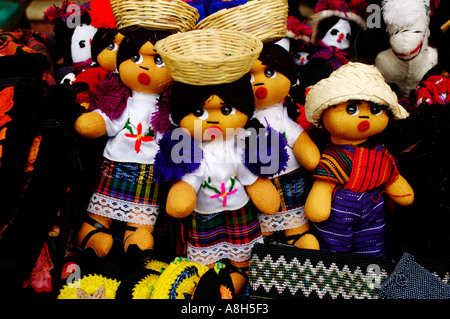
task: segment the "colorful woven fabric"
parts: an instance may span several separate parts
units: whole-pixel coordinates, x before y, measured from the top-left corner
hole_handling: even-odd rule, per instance
[[[329,181],[343,186],[343,188],[357,192],[364,192],[378,187],[382,185],[389,185],[397,179],[399,174],[393,156],[381,145],[362,145],[358,146],[348,145],[337,145],[329,143],[323,153],[322,158],[313,175],[314,178]]]
[[[304,206],[310,185],[301,170],[296,170],[290,173],[273,178],[271,180],[280,195],[281,203],[279,212],[272,215],[263,214],[259,214],[259,217],[262,231],[264,232],[285,230],[301,226],[307,222],[304,212]]]
[[[362,193],[357,193],[339,188],[334,195],[329,218],[325,221],[320,223],[312,223],[311,230],[318,240],[320,244],[320,249],[324,251],[343,252],[350,252],[363,255],[384,258],[386,257],[385,238],[384,200],[379,187],[374,190]]]
[[[288,245],[257,244],[254,248],[250,262],[249,281],[251,289],[250,297],[254,299],[258,298],[279,299],[305,298],[318,299],[378,299],[378,289],[386,279],[393,268],[393,264],[383,259],[351,254],[299,249]]]
[[[110,161],[105,159],[102,165],[101,172],[102,172],[87,210],[88,212],[123,221],[142,224],[154,225],[159,211],[159,206],[157,202],[159,187],[153,177],[153,165],[133,163],[123,163]]]
[[[192,219],[192,226],[189,231],[188,246],[188,259],[205,265],[212,264],[221,259],[226,258],[239,262],[248,260],[250,258],[251,250],[256,242],[262,242],[261,230],[257,214],[257,208],[250,202],[242,208],[234,211],[227,211],[211,214],[201,214],[194,211]]]

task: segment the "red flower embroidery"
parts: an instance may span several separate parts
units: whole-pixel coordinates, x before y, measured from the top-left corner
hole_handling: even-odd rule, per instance
[[[222,197],[223,199],[223,207],[226,207],[227,201],[227,196],[231,195],[237,192],[237,189],[232,190],[227,192],[225,187],[225,183],[222,183],[221,186],[221,193],[210,196],[211,199],[214,198]]]
[[[141,144],[142,142],[146,142],[153,141],[153,137],[148,135],[149,136],[142,136],[142,125],[140,122],[137,127],[137,134],[135,134],[125,133],[125,136],[128,137],[132,138],[136,138],[135,147],[136,153],[139,153],[140,151]]]

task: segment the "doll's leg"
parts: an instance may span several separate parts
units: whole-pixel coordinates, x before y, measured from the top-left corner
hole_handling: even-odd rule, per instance
[[[384,200],[383,196],[379,196],[381,191],[377,190],[373,193],[369,193],[362,197],[360,201],[363,205],[363,209],[364,213],[361,217],[360,223],[355,226],[353,241],[353,252],[360,254],[382,258],[386,258],[385,243],[385,236],[384,232],[385,228],[384,209]]]
[[[298,248],[306,249],[319,250],[320,246],[318,240],[313,234],[309,233],[310,229],[309,221],[301,226],[289,229],[285,231],[286,240],[288,244],[291,244]]]
[[[90,213],[86,218],[77,235],[76,240],[77,245],[82,249],[90,247],[93,248],[96,253],[99,257],[103,257],[107,255],[111,249],[113,244],[113,239],[109,229],[111,225],[112,219],[102,216]]]
[[[233,267],[230,274],[231,280],[232,280],[236,296],[240,296],[243,294],[246,282],[247,282],[249,270],[249,261],[247,261],[241,262],[231,261],[231,263]]]
[[[145,225],[133,223],[128,223],[125,230],[124,239],[124,247],[126,252],[131,245],[136,245],[140,250],[144,251],[152,249],[154,244],[154,239],[152,234],[154,227],[153,225]]]

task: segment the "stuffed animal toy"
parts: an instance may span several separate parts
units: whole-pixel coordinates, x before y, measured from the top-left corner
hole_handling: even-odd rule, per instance
[[[49,8],[44,14],[44,19],[54,25],[55,40],[62,54],[63,62],[62,66],[68,67],[74,67],[74,71],[69,69],[66,73],[61,74],[58,83],[62,83],[67,75],[72,81],[74,77],[92,64],[91,49],[91,44],[94,36],[98,29],[91,25],[91,19],[89,13],[89,1],[81,5],[77,3],[68,1],[64,1],[60,8],[55,5]]]
[[[409,98],[411,91],[415,89],[424,76],[438,61],[438,53],[436,49],[429,46],[429,37],[430,35],[429,26],[431,14],[431,4],[429,0],[412,0],[402,1],[384,0],[382,3],[382,10],[383,16],[389,36],[390,48],[379,53],[376,58],[375,65],[380,69],[388,83],[398,87],[398,95],[402,98]]]
[[[195,45],[190,44],[189,59],[194,62],[187,73],[208,72],[201,82],[193,81],[178,70],[165,59],[168,67],[175,80],[171,90],[169,105],[172,121],[191,137],[202,152],[197,168],[190,173],[182,174],[171,187],[167,197],[166,210],[169,215],[178,218],[190,217],[192,222],[188,232],[187,259],[209,266],[222,259],[229,259],[234,269],[231,275],[236,294],[240,294],[245,282],[252,247],[257,243],[263,242],[257,212],[272,214],[276,212],[280,205],[280,198],[276,189],[270,181],[251,172],[244,160],[246,125],[253,116],[254,108],[254,96],[248,72],[263,44],[255,38],[239,33],[214,30],[192,31],[198,38],[188,42],[193,43],[204,41],[211,47],[210,52],[220,51],[220,43],[233,36],[239,37],[244,42],[259,44],[253,48],[257,53],[249,57],[239,52],[229,55],[243,62],[239,73],[231,77],[228,72],[226,60],[220,68],[210,66],[201,52],[200,47],[197,52]],[[157,49],[164,59],[163,51],[169,52],[172,42],[182,43],[188,40],[191,35],[187,32],[179,35],[178,41],[170,37],[157,44]],[[210,63],[223,59],[224,53],[206,57]],[[214,80],[223,74],[228,75],[211,85]],[[247,47],[246,43],[241,43],[240,47]]]
[[[329,76],[331,72],[350,61],[356,60],[356,41],[359,31],[366,29],[367,27],[365,20],[367,1],[363,0],[352,1],[349,3],[343,0],[318,0],[314,9],[314,12],[309,19],[313,32],[311,42],[315,47],[315,51],[311,58],[308,66],[304,73],[308,73],[303,77],[307,83],[306,87],[313,85],[322,79]]]
[[[412,188],[399,172],[394,158],[385,147],[374,140],[388,125],[390,118],[396,120],[405,119],[408,115],[405,109],[398,104],[397,96],[390,88],[377,68],[371,65],[350,62],[332,73],[329,78],[321,80],[311,89],[306,98],[305,108],[308,120],[326,129],[330,134],[330,141],[323,153],[319,164],[313,174],[314,182],[305,205],[305,213],[309,220],[313,222],[313,230],[318,239],[322,250],[350,252],[381,257],[386,257],[384,238],[384,204],[383,193],[387,194],[396,204],[406,206],[412,204],[414,197]]]
[[[157,143],[160,135],[154,132],[150,124],[152,115],[156,110],[156,105],[160,96],[171,85],[172,80],[160,56],[155,52],[154,43],[170,34],[164,31],[148,31],[136,30],[128,34],[123,40],[117,54],[117,65],[121,81],[132,91],[123,108],[110,109],[106,107],[85,113],[76,120],[75,129],[82,136],[93,139],[108,134],[109,139],[104,150],[104,159],[99,180],[87,210],[89,214],[78,233],[77,242],[81,248],[92,247],[98,256],[106,256],[114,243],[109,227],[114,219],[127,224],[123,240],[125,251],[133,250],[144,255],[152,250],[153,244],[152,230],[159,212],[158,195],[158,185],[153,178],[153,161],[159,147]]]
[[[310,171],[314,170],[320,159],[320,152],[305,130],[296,121],[298,116],[296,112],[297,105],[293,102],[290,96],[297,83],[297,76],[293,62],[289,57],[289,43],[287,38],[275,43],[266,43],[258,59],[253,66],[250,72],[252,76],[252,85],[255,96],[255,110],[254,117],[266,125],[282,133],[287,141],[289,160],[285,170],[270,180],[277,189],[282,199],[282,204],[276,214],[271,215],[263,214],[259,215],[262,230],[265,237],[281,231],[285,234],[285,241],[300,248],[320,249],[318,243],[314,236],[308,233],[309,225],[304,213],[304,204],[309,183],[304,173],[299,167],[303,167]]]

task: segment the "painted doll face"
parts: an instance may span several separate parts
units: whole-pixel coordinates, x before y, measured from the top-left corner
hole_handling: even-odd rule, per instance
[[[259,109],[271,106],[282,101],[289,94],[291,83],[289,79],[271,67],[263,64],[259,59],[254,64],[250,71],[253,90],[255,97],[255,108]]]
[[[428,36],[427,26],[424,21],[418,20],[418,21],[410,25],[399,28],[395,28],[392,26],[388,25],[387,28],[390,36],[390,40],[389,40],[392,50],[397,57],[402,60],[407,61],[411,60],[418,56],[422,50],[424,43],[425,38]]]
[[[71,49],[72,61],[75,63],[84,62],[91,58],[91,46],[92,40],[97,30],[96,28],[90,25],[86,24],[79,24],[75,29],[72,36],[71,41]]]
[[[297,66],[303,66],[307,64],[309,62],[310,58],[311,57],[309,52],[297,52],[294,56],[293,58],[294,62]]]
[[[330,134],[333,142],[340,141],[344,141],[351,144],[358,144],[364,142],[370,137],[381,133],[387,126],[390,118],[386,112],[385,107],[365,101],[349,101],[330,107],[324,111],[322,119],[325,127]]]
[[[325,35],[322,40],[327,46],[332,46],[337,48],[341,50],[345,50],[349,48],[350,44],[351,36],[351,27],[349,21],[345,19],[340,19],[333,27],[329,29]]]
[[[121,63],[119,67],[119,72],[121,79],[126,86],[134,91],[152,94],[160,94],[167,90],[173,81],[161,57],[157,53],[153,44],[148,40],[140,49],[138,52],[129,59]]]
[[[235,135],[240,129],[244,127],[248,120],[248,116],[225,102],[218,95],[212,95],[205,101],[203,105],[194,109],[193,112],[183,118],[180,122],[180,126],[188,131],[196,139],[201,131],[202,141],[207,141],[228,139]]]
[[[105,49],[103,49],[97,57],[97,61],[99,65],[108,71],[112,72],[116,71],[116,60],[118,48],[124,37],[120,32],[119,32],[111,42],[107,45]]]

